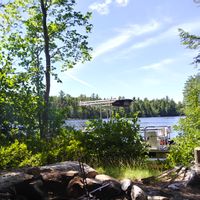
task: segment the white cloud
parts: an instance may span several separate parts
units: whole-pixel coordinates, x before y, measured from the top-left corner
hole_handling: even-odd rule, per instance
[[[104,2],[102,3],[95,2],[89,6],[89,9],[94,10],[95,10],[100,14],[105,15],[109,13],[109,6],[112,2],[112,0],[104,0]]]
[[[118,5],[122,7],[124,7],[128,5],[129,1],[130,0],[115,0],[115,1],[117,4]]]
[[[133,45],[126,50],[126,53],[128,53],[133,50],[136,49],[144,48],[152,45],[160,43],[162,41],[166,41],[164,40],[169,39],[173,37],[177,37],[178,39],[178,29],[177,27],[175,28],[173,27],[164,32],[154,37],[148,38],[145,40],[141,42],[139,42]]]
[[[105,0],[101,3],[97,2],[92,3],[89,7],[89,9],[97,11],[98,13],[102,15],[106,15],[109,14],[110,8],[110,6],[113,2],[113,0]],[[118,5],[116,6],[125,7],[128,5],[129,1],[130,0],[115,0],[115,3]]]
[[[171,27],[165,31],[160,34],[155,36],[155,37],[148,38],[145,40],[141,42],[139,42],[133,45],[121,53],[126,54],[128,53],[133,51],[132,50],[143,48],[156,44],[161,43],[159,42],[164,42],[168,39],[170,39],[174,38],[178,40],[180,39],[178,29],[181,28],[187,31],[191,32],[195,31],[199,31],[200,30],[200,26],[199,21],[193,21],[195,22],[191,22],[177,25]]]
[[[140,69],[149,70],[160,70],[166,65],[173,63],[175,61],[172,59],[165,59],[161,61],[160,62],[151,64],[149,65],[141,66]]]
[[[80,83],[81,84],[90,88],[95,89],[95,87],[90,84],[89,83],[78,78],[67,72],[64,73],[73,80]]]
[[[132,38],[136,36],[138,36],[151,32],[155,31],[159,29],[160,25],[158,22],[154,21],[144,25],[137,25],[139,24],[131,25],[125,29],[117,30],[121,33],[119,35],[109,39],[105,42],[100,45],[95,49],[93,54],[93,58],[95,58],[118,47],[124,44],[130,40]]]

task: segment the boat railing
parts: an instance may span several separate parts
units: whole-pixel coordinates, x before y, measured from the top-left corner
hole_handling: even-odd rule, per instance
[[[142,127],[140,130],[141,134],[149,147],[149,150],[152,151],[166,151],[169,149],[170,143],[170,139],[171,127],[169,126],[145,126],[147,127]]]

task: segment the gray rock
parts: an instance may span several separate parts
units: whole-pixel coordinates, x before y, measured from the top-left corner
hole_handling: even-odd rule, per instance
[[[139,187],[137,185],[133,185],[131,189],[131,200],[148,200],[146,193]]]
[[[117,180],[112,177],[109,176],[104,174],[99,174],[95,176],[95,179],[103,182],[106,181],[112,180],[117,181]]]
[[[96,180],[101,182],[102,184],[102,188],[94,193],[94,194],[97,199],[101,199],[106,200],[115,199],[122,194],[121,183],[117,180],[107,175],[101,174],[95,177]]]
[[[178,190],[183,187],[183,183],[174,183],[169,185],[168,184],[168,188],[174,190]]]
[[[124,179],[120,181],[121,183],[121,188],[125,193],[127,191],[132,184],[132,181],[129,179]]]
[[[77,171],[81,173],[80,170],[80,166],[78,161],[64,161],[66,162],[62,162],[49,165],[40,167],[40,170],[45,170],[49,169],[53,171]],[[93,178],[98,174],[95,169],[94,169],[88,165],[84,163],[85,164],[83,164],[86,177],[91,178]]]
[[[160,196],[148,196],[148,200],[169,200],[169,198],[168,197]]]

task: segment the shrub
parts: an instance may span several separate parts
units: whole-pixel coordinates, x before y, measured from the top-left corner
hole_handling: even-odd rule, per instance
[[[51,139],[52,140],[48,142],[47,147],[44,152],[42,153],[46,155],[46,161],[47,163],[60,162],[67,160],[77,160],[79,156],[79,153],[81,148],[80,143],[81,145],[80,141],[76,140],[73,138],[64,138],[59,135],[58,136]]]
[[[189,166],[192,160],[194,160],[194,148],[200,146],[200,130],[191,130],[191,131],[178,136],[174,141],[175,141],[175,144],[171,146],[170,151],[167,158],[167,165],[170,167],[175,167],[173,166],[180,165]]]
[[[117,117],[107,122],[100,120],[95,120],[90,122],[85,131],[79,131],[71,129],[69,130],[63,128],[59,130],[59,132],[49,139],[41,139],[37,134],[32,137],[24,138],[19,143],[19,140],[15,140],[15,142],[9,145],[6,145],[0,148],[0,168],[3,169],[13,168],[27,166],[33,166],[44,165],[56,162],[59,162],[67,160],[76,160],[82,158],[84,162],[93,165],[101,164],[102,165],[126,163],[144,160],[144,156],[146,149],[139,132],[139,126],[137,123],[137,116],[135,116],[130,120]]]
[[[87,162],[99,162],[102,164],[115,164],[118,162],[126,161],[130,161],[144,159],[144,154],[146,150],[145,146],[139,133],[139,126],[137,123],[137,116],[135,116],[130,120],[123,118],[119,118],[119,116],[115,116],[117,117],[108,121],[96,120],[90,121],[86,128],[86,132],[83,133],[82,141],[83,147],[86,151]]]
[[[176,145],[172,146],[170,153],[167,159],[168,160],[168,164],[169,166],[180,165],[189,165],[190,163],[194,158],[194,148],[200,146],[200,74],[197,74],[197,75],[189,78],[185,85],[184,92],[184,108],[185,118],[182,118],[176,128],[178,130],[182,132],[182,133],[183,134],[176,138],[175,143],[176,141]]]
[[[14,140],[16,141],[9,146],[5,146],[0,148],[0,168],[3,169],[13,168],[25,166],[27,164],[23,161],[30,159],[31,155],[31,152],[27,150],[27,145],[23,143],[21,143],[17,140]]]
[[[6,169],[22,167],[27,166],[35,166],[44,165],[56,162],[59,162],[67,160],[77,160],[80,156],[80,152],[82,149],[80,141],[76,139],[78,134],[80,134],[80,131],[62,129],[59,133],[53,137],[49,139],[42,139],[38,136],[30,137],[21,141],[17,140],[16,139],[13,143],[9,143],[1,147],[0,148],[0,169]]]

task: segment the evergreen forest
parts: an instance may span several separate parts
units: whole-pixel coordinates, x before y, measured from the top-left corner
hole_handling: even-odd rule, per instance
[[[159,99],[148,100],[147,98],[142,99],[134,97],[132,99],[133,101],[129,107],[123,107],[101,108],[98,106],[80,106],[79,103],[83,101],[89,101],[102,100],[98,94],[92,94],[89,98],[85,95],[81,95],[77,97],[73,97],[68,94],[66,94],[62,91],[60,91],[60,95],[51,97],[50,101],[52,109],[60,112],[57,113],[62,113],[62,119],[98,119],[100,116],[100,109],[102,114],[102,118],[107,118],[109,108],[113,111],[118,113],[120,117],[131,117],[134,113],[138,112],[138,117],[154,117],[175,116],[179,116],[183,115],[183,103],[179,102],[177,103],[172,99],[167,96],[165,98]],[[125,99],[125,97],[118,97],[118,99]]]

